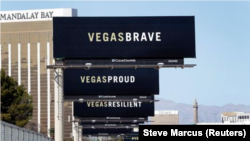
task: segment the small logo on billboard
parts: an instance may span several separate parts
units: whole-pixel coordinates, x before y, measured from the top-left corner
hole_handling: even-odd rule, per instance
[[[105,136],[103,135],[108,135],[108,133],[98,133],[98,135]]]
[[[138,98],[142,99],[146,99],[148,97],[146,96],[141,96]]]
[[[105,124],[105,126],[116,126],[116,124]]]
[[[136,59],[112,59],[112,62],[122,62],[127,63],[132,62],[136,62]]]
[[[168,63],[178,63],[178,60],[168,60]]]
[[[99,95],[99,98],[116,98],[116,96],[103,95]]]
[[[119,117],[107,117],[107,119],[114,119],[112,120],[117,119],[122,119]]]

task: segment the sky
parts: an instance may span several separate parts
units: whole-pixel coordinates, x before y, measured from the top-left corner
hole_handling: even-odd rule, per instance
[[[52,2],[46,1],[37,2],[27,1],[1,1],[1,11],[12,10],[50,9],[57,8],[74,8],[78,10],[78,16],[195,16],[196,48],[196,59],[185,59],[185,64],[196,64],[197,66],[193,68],[179,69],[165,68],[160,70],[160,93],[158,97],[174,101],[174,102],[192,104],[195,97],[199,104],[211,106],[221,106],[229,103],[250,105],[250,1],[244,1],[239,2],[235,1],[229,1],[225,2],[217,1],[208,1],[204,2],[194,1],[135,1],[122,1],[118,2],[114,1],[56,1]]]

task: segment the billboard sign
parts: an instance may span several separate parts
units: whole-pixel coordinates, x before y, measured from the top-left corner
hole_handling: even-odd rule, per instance
[[[126,134],[124,137],[124,141],[139,141],[139,136],[138,132],[131,132],[133,133]]]
[[[83,103],[78,102],[74,102],[73,109],[73,115],[80,118],[83,117],[141,117],[154,116],[154,102],[149,102],[131,101],[91,101],[87,102],[81,102]],[[113,118],[108,118],[111,119]]]
[[[18,22],[23,22],[40,21],[52,21],[52,18],[56,16],[57,17],[68,17],[77,16],[77,10],[75,9],[65,8],[61,8],[59,9],[48,9],[32,10],[28,10],[10,11],[0,11],[0,23]]]
[[[147,101],[154,100],[154,95],[80,95],[76,96],[66,96],[66,100],[71,101],[78,101],[79,99],[83,99],[83,101],[99,100],[100,101],[111,101],[115,100],[128,101],[134,100],[143,101]]]
[[[124,135],[132,132],[132,129],[83,129],[82,132],[83,135],[87,135],[96,136],[94,135],[99,136],[108,136],[112,135],[111,136],[115,135],[119,135],[124,134]]]
[[[81,122],[82,123],[86,123],[84,124],[89,123],[143,123],[148,121],[148,117],[81,117],[79,118]]]
[[[86,129],[117,129],[115,128],[130,129],[137,128],[140,126],[137,124],[80,124]]]
[[[70,96],[93,95],[146,95],[159,94],[159,70],[151,69],[115,69],[111,70],[107,69],[93,69],[89,70],[79,69],[64,69],[64,97]]]
[[[76,59],[115,59],[115,61],[125,61],[122,59],[127,59],[131,62],[136,61],[132,59],[169,59],[194,58],[196,57],[195,50],[195,20],[194,16],[156,16],[152,17],[149,16],[145,17],[73,17],[69,18],[65,17],[53,17],[53,26],[54,56],[55,58]]]

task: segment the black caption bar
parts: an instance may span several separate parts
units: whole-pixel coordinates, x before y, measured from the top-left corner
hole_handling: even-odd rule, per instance
[[[169,139],[181,138],[185,137],[186,138],[191,138],[206,139],[204,138],[210,139],[214,139],[219,137],[228,138],[232,138],[245,139],[249,138],[248,135],[250,125],[199,125],[195,126],[191,125],[140,125],[139,128],[139,137],[140,141],[153,140],[165,140],[171,138]]]

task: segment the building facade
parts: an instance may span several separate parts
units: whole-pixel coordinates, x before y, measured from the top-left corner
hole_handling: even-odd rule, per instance
[[[73,16],[77,16],[77,10],[73,9],[63,8],[61,9],[28,10],[26,11],[1,11],[0,14],[1,32],[0,55],[1,60],[0,63],[0,68],[4,69],[8,75],[13,77],[17,81],[19,85],[24,85],[28,93],[32,96],[33,102],[33,115],[30,123],[36,126],[37,131],[46,134],[50,137],[49,130],[54,128],[54,107],[55,103],[54,98],[55,93],[54,74],[54,70],[46,69],[46,65],[53,64],[53,17],[58,16],[65,16],[69,17]],[[71,114],[72,104],[65,102],[65,111],[66,117]],[[70,127],[65,129],[65,137],[70,137],[72,124],[65,122],[65,126]]]
[[[224,112],[226,113],[222,113],[221,116],[221,122],[226,124],[231,123],[239,123],[246,124],[250,124],[250,113],[238,112]]]
[[[197,125],[250,125],[250,113],[238,112],[225,112],[221,114],[221,122],[211,123],[197,123]]]
[[[158,110],[160,111],[155,111],[155,116],[150,118],[150,122],[151,121],[153,122],[150,124],[155,125],[178,125],[179,123],[179,113],[178,111],[166,110]]]

